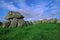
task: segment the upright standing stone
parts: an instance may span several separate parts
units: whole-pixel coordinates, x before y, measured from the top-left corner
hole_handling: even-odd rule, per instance
[[[3,28],[6,27],[8,27],[10,24],[11,23],[10,20],[6,20],[3,24]]]
[[[17,23],[18,21],[15,17],[11,22],[10,27],[17,27]]]

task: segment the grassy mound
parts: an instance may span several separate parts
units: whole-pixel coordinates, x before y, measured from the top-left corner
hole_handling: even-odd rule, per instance
[[[26,27],[22,27],[12,28],[0,28],[0,40],[60,40],[60,25],[54,24],[45,23],[43,24],[39,24],[31,25]]]

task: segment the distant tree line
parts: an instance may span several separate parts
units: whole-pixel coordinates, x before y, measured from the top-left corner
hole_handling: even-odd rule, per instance
[[[54,18],[50,18],[52,19],[45,19],[41,20],[33,21],[33,24],[40,23],[51,23],[60,24],[60,19]]]

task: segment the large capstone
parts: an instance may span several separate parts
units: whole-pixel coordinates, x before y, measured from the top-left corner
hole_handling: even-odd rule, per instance
[[[24,18],[19,12],[11,11],[7,13],[9,14],[6,15],[6,19],[10,20],[11,19],[17,18],[18,19],[23,19]]]

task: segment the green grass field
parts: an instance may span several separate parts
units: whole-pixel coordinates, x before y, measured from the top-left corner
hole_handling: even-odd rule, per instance
[[[22,27],[12,28],[0,28],[0,40],[60,40],[60,25],[56,24],[42,23],[44,24],[39,24],[31,25],[26,27]]]

